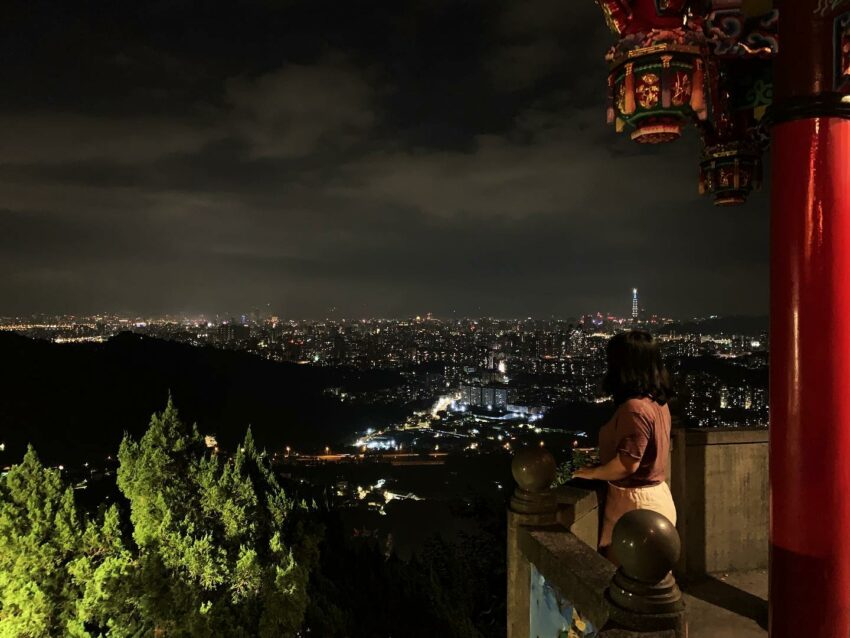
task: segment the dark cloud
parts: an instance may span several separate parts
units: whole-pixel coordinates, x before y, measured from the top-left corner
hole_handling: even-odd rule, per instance
[[[601,57],[609,39],[594,4],[549,0],[309,1],[208,3],[173,1],[140,3],[10,2],[1,40],[7,98],[0,108],[0,313],[122,310],[232,312],[267,304],[287,316],[320,316],[333,307],[347,315],[444,314],[553,315],[604,309],[627,311],[629,288],[638,285],[650,309],[674,315],[767,311],[767,197],[757,195],[744,209],[716,209],[696,194],[697,136],[660,148],[640,148],[604,125],[605,67]]]

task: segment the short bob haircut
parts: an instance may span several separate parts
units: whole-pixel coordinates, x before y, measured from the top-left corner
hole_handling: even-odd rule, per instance
[[[607,372],[603,380],[603,391],[612,395],[617,406],[632,398],[650,398],[660,405],[666,404],[672,396],[670,376],[664,365],[658,346],[649,333],[642,331],[634,330],[614,335],[607,344]]]

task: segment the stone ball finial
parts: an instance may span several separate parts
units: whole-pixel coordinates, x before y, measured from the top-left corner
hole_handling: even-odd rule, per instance
[[[556,476],[557,468],[554,458],[545,448],[533,446],[525,448],[516,453],[512,462],[512,472],[514,479],[520,488],[530,492],[540,492],[550,487]]]
[[[613,530],[612,549],[624,573],[631,578],[646,583],[659,583],[673,569],[679,557],[681,547],[679,534],[672,522],[660,513],[646,509],[629,511],[617,521]]]

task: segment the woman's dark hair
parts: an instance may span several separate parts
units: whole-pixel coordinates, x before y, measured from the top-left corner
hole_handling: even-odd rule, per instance
[[[603,380],[603,390],[612,395],[616,404],[620,404],[631,398],[648,397],[663,406],[672,396],[670,376],[665,367],[657,344],[648,332],[634,330],[617,334],[610,339],[607,345],[607,372]]]

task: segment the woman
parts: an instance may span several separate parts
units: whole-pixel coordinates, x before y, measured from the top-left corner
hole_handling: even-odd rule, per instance
[[[642,331],[632,331],[612,336],[607,347],[607,373],[603,382],[603,389],[612,395],[617,408],[613,417],[599,432],[600,466],[582,468],[573,473],[576,478],[608,481],[603,524],[599,542],[600,551],[607,555],[611,544],[614,525],[621,516],[634,509],[650,509],[665,515],[675,526],[676,512],[671,493],[666,482],[671,430],[671,416],[667,402],[671,395],[669,374],[665,368],[657,345],[650,334]]]

